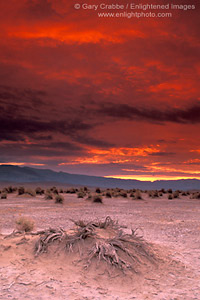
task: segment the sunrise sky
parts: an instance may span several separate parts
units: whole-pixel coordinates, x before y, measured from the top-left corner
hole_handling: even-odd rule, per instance
[[[197,1],[174,1],[173,3],[195,4],[197,9],[186,11],[175,11],[172,18],[100,18],[94,10],[73,9],[76,1],[66,0],[10,0],[0,2],[0,164],[11,164],[44,168],[73,173],[145,180],[191,178],[200,178],[200,97],[199,92],[200,80],[200,11]],[[103,2],[94,0],[80,3],[98,4]],[[165,0],[156,0],[149,3],[169,3]],[[124,1],[114,1],[111,3],[124,3]]]

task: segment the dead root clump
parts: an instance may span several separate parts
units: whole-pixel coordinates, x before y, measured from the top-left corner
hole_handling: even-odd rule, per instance
[[[85,222],[81,220],[77,221],[73,221],[76,227],[68,232],[61,229],[50,229],[42,233],[35,245],[35,255],[37,256],[44,252],[47,252],[49,247],[57,240],[59,246],[58,249],[65,249],[65,251],[70,252],[78,253],[80,257],[79,261],[83,262],[86,269],[90,266],[92,262],[103,262],[124,272],[128,270],[138,272],[139,268],[138,267],[142,264],[155,263],[156,259],[149,245],[144,241],[142,237],[136,234],[136,231],[132,230],[130,234],[124,233],[122,229],[117,222],[113,221],[109,216],[103,221],[97,221]]]

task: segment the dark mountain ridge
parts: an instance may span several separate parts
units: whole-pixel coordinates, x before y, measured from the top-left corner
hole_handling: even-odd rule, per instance
[[[172,189],[191,190],[200,189],[200,180],[196,179],[167,180],[157,180],[153,182],[149,181],[144,181],[124,179],[109,178],[94,176],[74,174],[63,172],[58,172],[48,169],[39,169],[28,167],[22,167],[10,165],[0,165],[0,182],[10,183],[8,182],[17,183],[31,183],[38,182],[42,183],[53,182],[60,184],[74,185],[74,186],[78,185],[94,187],[113,188],[117,187],[127,189],[136,188],[145,190],[154,189],[159,189],[163,188],[167,189],[171,188]]]

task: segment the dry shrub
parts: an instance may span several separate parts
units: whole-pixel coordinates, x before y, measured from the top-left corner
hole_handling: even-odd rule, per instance
[[[181,196],[187,196],[187,194],[184,190],[181,194]]]
[[[48,200],[52,200],[53,198],[52,194],[50,193],[52,192],[46,192],[45,195],[45,199]]]
[[[25,189],[25,194],[29,194],[28,195],[33,197],[36,196],[35,190],[34,192],[32,189],[27,189],[26,191]]]
[[[112,195],[110,191],[107,191],[105,194],[106,197],[108,198],[112,198]]]
[[[173,191],[173,198],[179,198],[179,191],[175,191],[174,193]]]
[[[75,194],[76,193],[76,189],[75,188],[71,188],[67,190],[66,189],[66,193]]]
[[[37,195],[41,195],[44,194],[44,190],[42,188],[38,187],[35,189],[35,191]]]
[[[168,199],[171,200],[173,199],[173,195],[172,194],[168,194]]]
[[[92,200],[92,194],[90,193],[88,193],[88,198],[87,196],[86,200]]]
[[[133,200],[142,200],[142,196],[140,190],[136,190],[136,192],[134,194]]]
[[[64,197],[61,195],[56,195],[55,199],[55,203],[63,204],[64,200]]]
[[[152,198],[158,198],[159,196],[159,192],[156,190],[152,190],[148,191],[148,196]]]
[[[1,199],[7,199],[7,193],[3,192],[1,194]]]
[[[23,195],[25,193],[25,189],[22,185],[22,187],[19,187],[18,190],[18,195]]]
[[[97,221],[85,222],[81,220],[77,221],[78,222],[71,220],[76,224],[76,228],[68,234],[61,229],[51,229],[44,231],[35,245],[35,254],[36,256],[47,251],[49,246],[56,242],[60,242],[62,247],[56,249],[61,249],[65,248],[68,252],[71,251],[79,253],[84,264],[84,268],[88,268],[91,264],[93,260],[105,262],[107,264],[125,272],[128,270],[137,272],[138,266],[142,264],[146,264],[148,262],[155,263],[156,259],[149,245],[144,241],[142,237],[137,235],[136,231],[132,230],[131,234],[124,234],[117,222],[114,222],[110,217],[106,217],[105,221]],[[107,233],[113,233],[110,235]]]
[[[102,196],[100,195],[94,195],[92,198],[93,203],[103,203],[102,198]]]
[[[100,188],[96,188],[95,192],[99,194],[101,193],[101,192]]]
[[[84,191],[80,191],[77,193],[77,197],[80,198],[84,198],[85,196],[85,192]]]
[[[55,186],[53,187],[49,190],[53,193],[58,195],[59,194],[58,190]]]
[[[34,228],[34,221],[31,219],[27,217],[21,216],[23,217],[19,217],[16,221],[16,224],[17,228],[19,231],[28,232],[32,231]]]
[[[124,198],[127,198],[127,192],[123,190],[122,189],[119,193],[120,196]]]
[[[194,192],[196,193],[192,193],[192,196],[191,194],[190,199],[200,199],[200,192]]]

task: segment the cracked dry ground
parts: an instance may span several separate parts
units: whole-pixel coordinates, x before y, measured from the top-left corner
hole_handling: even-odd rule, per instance
[[[103,199],[103,204],[92,203],[83,199],[78,199],[76,195],[64,194],[65,200],[63,205],[55,204],[53,200],[45,200],[42,196],[32,197],[19,196],[12,194],[6,199],[1,199],[0,216],[0,299],[23,299],[40,300],[51,299],[87,300],[109,299],[138,299],[189,300],[200,299],[200,252],[199,248],[200,242],[200,201],[185,196],[178,199],[168,200],[166,195],[160,199],[149,199],[147,195],[143,194],[144,201],[121,198]],[[83,219],[87,221],[104,218],[109,215],[114,220],[118,220],[119,224],[127,228],[126,230],[138,228],[138,233],[143,235],[144,239],[151,244],[160,260],[157,266],[150,266],[144,269],[141,265],[141,273],[124,275],[112,269],[112,275],[102,269],[102,265],[92,265],[88,270],[84,270],[81,264],[77,262],[77,256],[73,253],[67,254],[63,252],[55,253],[51,251],[35,258],[33,252],[35,240],[39,237],[29,235],[6,238],[5,236],[12,232],[15,227],[15,221],[20,215],[31,217],[36,225],[36,230],[46,229],[50,227],[61,227],[68,231],[73,225],[70,219],[78,220]]]

